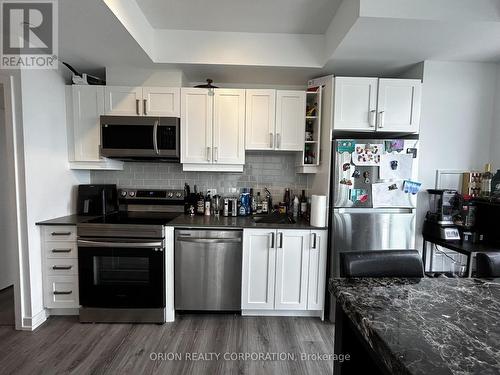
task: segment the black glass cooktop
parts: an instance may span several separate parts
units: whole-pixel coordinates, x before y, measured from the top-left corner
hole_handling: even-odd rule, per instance
[[[108,224],[124,224],[147,225],[164,225],[171,221],[183,213],[174,212],[176,213],[167,212],[119,212],[117,213],[109,214],[105,216],[89,220],[87,223]]]

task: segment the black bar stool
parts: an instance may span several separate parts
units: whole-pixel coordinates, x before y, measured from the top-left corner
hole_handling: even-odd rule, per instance
[[[496,252],[482,253],[480,252],[476,254],[476,276],[479,278],[495,278],[500,277],[500,252]]]
[[[383,251],[372,251],[350,252],[340,253],[340,273],[341,277],[390,277],[413,278],[420,278],[424,277],[423,263],[418,250],[385,250]]]

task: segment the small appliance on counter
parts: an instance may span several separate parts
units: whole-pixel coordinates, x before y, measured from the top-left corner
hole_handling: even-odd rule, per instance
[[[78,186],[77,205],[77,214],[80,215],[97,216],[109,214],[118,210],[117,187],[111,184],[107,185],[87,184]]]
[[[423,234],[435,238],[445,240],[461,240],[458,227],[454,224],[454,213],[460,211],[460,203],[459,194],[454,190],[427,189],[430,199],[430,211],[428,211],[424,222]]]

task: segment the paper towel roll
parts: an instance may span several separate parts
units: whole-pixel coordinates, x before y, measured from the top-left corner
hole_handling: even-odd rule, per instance
[[[326,195],[311,195],[311,203],[310,222],[311,226],[318,227],[326,227],[326,213],[327,209],[326,204]]]

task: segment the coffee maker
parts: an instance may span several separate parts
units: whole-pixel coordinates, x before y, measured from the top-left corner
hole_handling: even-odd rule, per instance
[[[458,228],[454,223],[453,217],[460,209],[460,201],[459,196],[456,190],[427,189],[430,199],[430,211],[428,211],[424,222],[423,234],[435,238],[445,240],[461,240]]]

